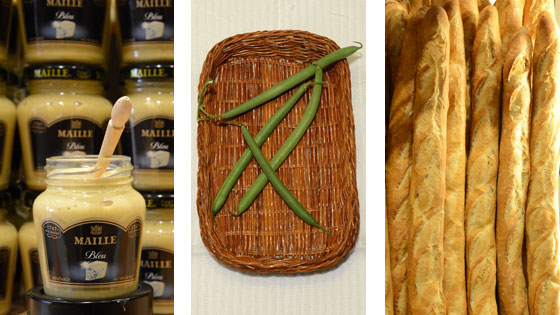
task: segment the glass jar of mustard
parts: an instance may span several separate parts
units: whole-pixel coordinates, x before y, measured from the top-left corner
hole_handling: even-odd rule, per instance
[[[123,133],[122,142],[122,150],[125,155],[131,156],[134,167],[134,188],[144,191],[168,191],[173,190],[174,180],[174,120],[173,65],[150,65],[129,67],[124,69],[125,90],[133,105],[131,117]]]
[[[116,0],[122,41],[122,59],[124,64],[153,63],[174,62],[174,13],[173,0]]]
[[[13,144],[16,118],[16,107],[12,101],[5,97],[5,89],[7,76],[7,72],[0,68],[0,190],[8,188],[10,180],[11,165],[12,161]]]
[[[109,9],[108,0],[16,0],[23,42],[24,62],[31,64],[38,63],[67,62],[74,62],[98,65],[102,65],[104,61],[104,45],[108,45],[107,30],[109,23],[107,16]]]
[[[47,157],[61,155],[78,155],[95,154],[99,151],[112,108],[111,103],[102,96],[103,90],[102,80],[104,72],[99,68],[94,68],[78,65],[36,65],[25,69],[25,76],[29,81],[29,94],[17,107],[17,117],[27,186],[34,190],[45,190],[45,165]]]
[[[146,203],[147,212],[143,238],[142,254],[140,270],[140,280],[145,282],[152,286],[153,290],[153,314],[173,314],[174,304],[174,212],[174,197],[173,193],[143,193]]]
[[[17,231],[15,227],[4,218],[11,203],[11,197],[9,193],[5,192],[0,192],[0,274],[0,315],[6,314],[10,311],[13,289],[13,284],[16,266],[17,250]]]
[[[97,156],[90,155],[83,157],[72,156],[47,158],[47,188],[33,203],[33,219],[38,242],[39,256],[44,289],[46,294],[54,297],[89,300],[115,298],[132,292],[138,289],[138,279],[141,249],[141,241],[146,209],[143,197],[132,188],[131,165],[129,157],[117,156],[110,158],[107,170],[100,178],[93,178]]]
[[[42,284],[41,272],[39,262],[39,257],[36,234],[32,216],[30,214],[30,219],[21,226],[18,233],[19,248],[25,289],[26,292],[34,287]],[[24,194],[24,203],[23,208],[31,213],[33,203],[35,199],[40,193],[40,192],[28,190]]]

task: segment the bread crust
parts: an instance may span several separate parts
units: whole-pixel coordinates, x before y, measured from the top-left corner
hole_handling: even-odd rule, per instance
[[[519,6],[519,0],[497,0],[495,4],[498,11],[500,27],[500,32],[502,44],[502,59],[506,60],[505,59],[509,44],[518,29],[522,26],[523,14],[523,8]]]
[[[555,15],[554,6],[554,0],[526,0],[523,13],[523,26],[526,26],[529,30],[529,32],[534,44],[536,35],[539,16],[544,12],[549,12],[553,16]]]
[[[401,53],[404,34],[408,18],[407,10],[398,0],[386,0],[385,5],[385,46],[387,54],[389,58],[391,69],[391,75],[393,86],[395,82],[398,61]]]
[[[473,56],[474,69],[472,98],[473,102],[473,113],[471,125],[471,143],[467,166],[466,223],[466,236],[467,288],[468,308],[469,314],[497,314],[497,307],[495,295],[496,285],[496,254],[495,231],[496,199],[499,135],[499,103],[502,69],[498,15],[496,8],[492,6],[486,6],[480,14],[480,20],[474,43]]]
[[[385,217],[385,315],[394,315],[393,304],[393,299],[394,299],[391,273],[390,254],[390,248],[388,236],[388,226],[387,217]]]
[[[407,248],[407,241],[408,219],[410,214],[409,193],[412,158],[412,145],[413,109],[416,74],[416,69],[421,49],[418,37],[418,32],[428,8],[423,8],[411,17],[406,29],[403,44],[406,48],[401,55],[397,72],[397,77],[392,100],[387,141],[386,187],[387,212],[389,228],[389,236],[394,296],[394,308],[395,314],[408,315],[407,264],[408,253]]]
[[[559,241],[558,189],[560,149],[560,102],[559,95],[560,51],[558,39],[558,30],[554,16],[545,11],[539,19],[536,34],[533,62],[533,101],[530,148],[531,156],[531,175],[526,214],[526,231],[527,265],[529,285],[528,291],[529,307],[531,315],[560,314],[560,283],[558,249]]]
[[[448,105],[449,73],[449,23],[445,11],[440,7],[431,7],[425,17],[420,30],[423,47],[417,70],[413,122],[412,168],[410,190],[411,216],[409,222],[409,255],[408,284],[410,308],[410,314],[446,314],[445,298],[443,292],[444,261],[443,250],[446,143],[446,125]]]
[[[497,207],[496,239],[498,282],[498,292],[501,315],[529,315],[526,282],[523,270],[522,256],[524,237],[525,213],[530,171],[530,156],[529,143],[530,135],[531,95],[530,78],[532,58],[532,43],[527,28],[519,28],[512,38],[504,60],[503,75],[502,127],[500,144]]]
[[[454,135],[446,137],[446,194],[444,210],[444,276],[443,287],[448,314],[467,314],[466,297],[464,212],[465,200],[466,151],[466,78],[465,53],[463,35],[463,28],[460,9],[458,0],[447,0],[443,6],[447,13],[449,21],[450,50],[449,59],[449,86],[454,87],[449,89],[449,108],[447,114],[447,135]]]

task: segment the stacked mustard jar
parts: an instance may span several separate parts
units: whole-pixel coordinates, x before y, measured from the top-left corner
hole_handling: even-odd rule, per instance
[[[29,89],[30,95],[19,104],[17,110],[17,117],[22,149],[26,181],[28,188],[36,190],[42,190],[46,189],[45,178],[45,172],[46,158],[59,155],[68,156],[95,154],[99,151],[104,134],[104,130],[109,119],[112,107],[111,103],[103,97],[103,69],[95,67],[63,64],[57,65],[34,65],[25,69],[25,75],[29,83]]]

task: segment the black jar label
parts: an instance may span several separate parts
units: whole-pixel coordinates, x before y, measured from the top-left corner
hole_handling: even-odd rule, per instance
[[[147,169],[170,170],[174,170],[174,121],[172,118],[160,117],[150,117],[137,122],[133,125],[127,124],[123,133],[123,137],[122,144],[123,154],[130,156],[134,167],[138,169]]]
[[[117,0],[118,11],[121,29],[123,44],[134,42],[153,41],[174,41],[174,17],[173,0]]]
[[[7,125],[1,121],[0,122],[0,165],[2,165],[3,161],[4,153],[4,149],[7,130]]]
[[[26,35],[28,42],[33,42],[49,40],[78,41],[85,43],[100,44],[102,39],[105,21],[106,6],[108,1],[104,0],[22,0],[22,6],[24,17]]]
[[[141,256],[140,273],[140,280],[149,284],[153,289],[153,296],[154,300],[174,300],[174,255],[172,251],[159,248],[143,248]]]
[[[4,248],[0,248],[0,300],[4,299],[6,295],[7,291],[7,285],[9,272],[10,256],[10,249],[6,247],[2,247]]]
[[[35,247],[29,251],[29,257],[31,268],[31,275],[32,283],[33,287],[37,286],[42,285],[41,268],[40,270],[39,255],[38,251]]]
[[[0,45],[6,47],[7,43],[8,32],[10,24],[10,14],[12,2],[11,0],[0,0]],[[15,15],[15,11],[11,14]]]
[[[82,222],[63,228],[53,220],[43,220],[42,228],[46,251],[48,275],[52,282],[68,285],[96,285],[124,283],[134,282],[136,275],[136,267],[140,252],[140,241],[142,230],[142,224],[140,219],[136,219],[125,227],[110,221],[97,220]]]
[[[43,120],[39,118],[34,118],[30,120],[29,125],[34,166],[36,170],[43,170],[46,164],[46,158],[54,156],[67,156],[78,155],[97,154],[101,146],[102,141],[107,123],[99,125],[93,121],[83,118],[65,118],[54,122],[49,125]]]

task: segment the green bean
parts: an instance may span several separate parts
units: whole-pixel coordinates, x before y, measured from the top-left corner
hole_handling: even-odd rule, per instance
[[[363,46],[359,43],[361,47],[351,46],[343,48],[331,53],[313,63],[314,64],[307,67],[296,74],[272,87],[246,102],[241,104],[218,117],[224,120],[230,119],[246,112],[265,103],[289,90],[308,79],[315,73],[317,66],[324,70],[328,66],[333,63],[343,59],[353,54]]]
[[[242,155],[226,178],[215,197],[212,206],[212,212],[213,218],[219,212],[225,203],[230,192],[237,181],[251,160],[253,156],[250,150],[248,148]],[[266,140],[272,132],[304,94],[311,82],[300,85],[298,90],[288,99],[286,103],[279,108],[262,128],[254,139],[259,147],[263,145]]]
[[[308,105],[300,121],[293,131],[289,136],[286,141],[271,160],[270,164],[274,171],[278,170],[280,166],[297,145],[311,124],[317,112],[320,101],[322,89],[322,85],[317,84],[313,86],[313,91]],[[252,203],[264,188],[268,181],[267,176],[260,174],[252,185],[242,198],[238,206],[238,210],[237,215],[241,215]],[[321,69],[318,69],[315,74],[315,82],[321,82],[323,77],[323,73]]]
[[[266,159],[260,148],[251,135],[246,127],[242,125],[241,129],[243,135],[252,153],[262,170],[278,193],[286,203],[293,211],[293,212],[305,222],[326,232],[329,238],[331,237],[330,233],[316,221],[313,217],[302,205],[282,182]]]

